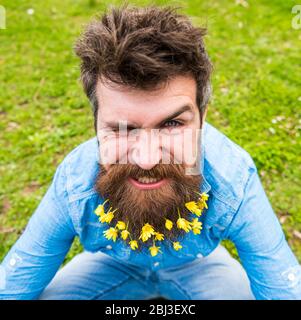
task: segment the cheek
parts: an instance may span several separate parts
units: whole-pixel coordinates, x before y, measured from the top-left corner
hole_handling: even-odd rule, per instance
[[[171,148],[170,150],[176,164],[183,164],[184,155],[185,151],[184,137],[183,134],[178,134],[180,135],[174,136],[172,138],[171,144]]]
[[[163,140],[162,148],[167,156],[168,153],[172,161],[174,158],[174,163],[179,164],[190,165],[194,165],[196,161],[196,158],[198,154],[198,131],[189,128],[186,130],[184,130],[178,134],[173,135]]]
[[[193,129],[184,136],[184,148],[183,146],[184,153],[183,151],[184,157],[184,164],[188,167],[194,167],[198,160],[199,152],[200,152],[199,148],[199,144],[201,131],[198,129]]]

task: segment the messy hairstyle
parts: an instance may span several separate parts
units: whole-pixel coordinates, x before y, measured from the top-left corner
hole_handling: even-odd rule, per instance
[[[92,105],[94,114],[95,128],[96,129],[97,112],[99,103],[96,97],[96,85],[98,79],[105,78],[116,84],[142,90],[153,90],[166,83],[173,77],[179,75],[192,75],[197,82],[197,93],[196,102],[202,116],[202,114],[209,100],[211,91],[210,78],[212,67],[204,46],[203,38],[206,33],[206,28],[192,26],[190,18],[177,12],[179,7],[159,7],[154,5],[146,7],[131,7],[126,2],[125,6],[109,8],[95,20],[88,24],[84,32],[75,45],[75,52],[81,60],[81,78],[84,90]]]

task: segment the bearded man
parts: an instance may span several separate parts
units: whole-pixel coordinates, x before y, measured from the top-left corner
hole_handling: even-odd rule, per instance
[[[301,299],[300,266],[285,239],[283,232],[263,189],[254,163],[249,154],[205,121],[210,94],[210,78],[212,67],[204,46],[205,29],[193,26],[188,17],[180,14],[172,7],[161,8],[153,6],[143,8],[124,6],[111,9],[89,25],[76,44],[75,51],[81,61],[81,77],[84,89],[93,107],[96,137],[82,144],[70,153],[59,166],[50,187],[29,222],[24,232],[6,256],[0,268],[0,299],[151,299],[159,296],[169,299]],[[85,249],[58,271],[76,235]],[[236,245],[242,264],[235,260],[219,242],[228,238]]]

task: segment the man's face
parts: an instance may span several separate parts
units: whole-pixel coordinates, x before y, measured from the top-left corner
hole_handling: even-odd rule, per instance
[[[138,234],[141,226],[147,222],[152,224],[158,229],[163,231],[165,218],[174,219],[178,216],[178,209],[182,210],[182,215],[186,216],[184,202],[195,198],[195,191],[199,190],[201,179],[198,169],[200,152],[199,148],[200,128],[201,123],[199,110],[196,104],[196,81],[190,77],[178,76],[170,81],[165,87],[151,91],[136,90],[125,87],[119,87],[110,83],[99,81],[96,88],[96,93],[99,106],[97,118],[97,132],[100,145],[100,158],[101,162],[100,171],[96,184],[96,188],[102,196],[110,200],[110,205],[114,208],[118,208],[116,214],[120,219],[128,220],[130,224],[136,224],[132,228],[132,232]]]

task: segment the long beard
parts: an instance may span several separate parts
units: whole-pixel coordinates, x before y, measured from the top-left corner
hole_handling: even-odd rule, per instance
[[[197,192],[199,192],[200,185],[202,180],[201,175],[185,175],[185,167],[177,164],[159,164],[149,170],[143,170],[139,166],[130,164],[117,164],[111,166],[108,171],[101,165],[95,185],[96,191],[104,198],[109,200],[109,206],[113,209],[117,209],[114,214],[114,218],[110,223],[114,225],[119,219],[128,224],[128,230],[131,234],[131,238],[138,240],[142,227],[146,222],[153,226],[156,232],[164,233],[165,238],[174,241],[181,238],[186,232],[175,227],[170,230],[165,229],[166,218],[171,220],[175,226],[180,213],[181,217],[187,219],[190,214],[185,206],[185,202],[194,201],[198,198]],[[166,183],[159,188],[148,190],[139,190],[128,181],[128,177],[138,178],[142,176],[152,178],[164,178],[168,179]]]

